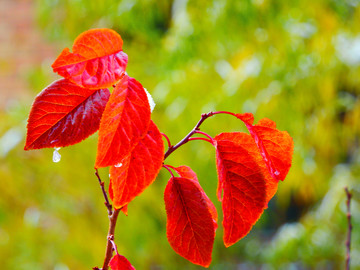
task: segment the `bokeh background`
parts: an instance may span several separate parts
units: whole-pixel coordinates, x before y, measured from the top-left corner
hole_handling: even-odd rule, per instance
[[[152,117],[161,130],[176,143],[194,126],[202,113],[214,110],[255,113],[256,121],[266,116],[275,121],[280,130],[287,130],[294,139],[295,147],[292,167],[286,180],[280,183],[278,192],[261,218],[248,236],[230,248],[225,248],[222,242],[222,227],[218,229],[210,269],[343,269],[345,264],[345,244],[347,228],[344,186],[348,186],[353,193],[352,208],[354,230],[352,237],[352,269],[360,269],[360,218],[359,211],[360,185],[360,0],[296,0],[292,1],[272,0],[168,0],[0,0],[0,260],[2,269],[90,269],[103,263],[108,222],[107,214],[93,168],[97,139],[96,134],[80,144],[60,150],[63,159],[58,163],[52,163],[52,149],[23,152],[26,130],[26,121],[34,96],[57,77],[51,70],[51,64],[64,47],[71,47],[75,36],[90,28],[107,27],[116,30],[124,40],[124,50],[129,56],[128,73],[139,80],[149,91],[157,104]],[[119,218],[116,236],[119,252],[127,257],[137,269],[200,269],[174,253],[166,240],[163,193],[169,174],[162,170],[155,183],[129,205],[129,216]],[[217,181],[213,148],[202,141],[187,144],[172,155],[167,162],[175,166],[190,165],[197,173],[202,185],[220,211],[220,205],[215,196]],[[202,129],[213,136],[222,131],[244,131],[242,123],[228,116],[218,116],[207,120]],[[108,183],[108,170],[101,169],[101,177]]]

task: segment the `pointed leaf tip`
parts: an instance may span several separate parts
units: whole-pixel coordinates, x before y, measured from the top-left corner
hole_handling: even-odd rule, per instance
[[[98,89],[112,86],[123,76],[128,62],[128,57],[122,50],[122,46],[123,42],[119,34],[110,29],[92,29],[80,34],[73,44],[73,53],[66,47],[52,65],[53,70],[61,76],[68,79],[79,86],[94,89]]]

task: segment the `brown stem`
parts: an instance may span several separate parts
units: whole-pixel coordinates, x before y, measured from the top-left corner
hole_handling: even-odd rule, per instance
[[[347,206],[347,215],[348,227],[348,231],[346,243],[346,261],[345,268],[346,270],[350,270],[350,259],[351,241],[351,230],[352,232],[351,216],[350,205],[352,194],[349,192],[348,187],[345,187],[345,191],[347,198],[346,204]]]
[[[107,238],[107,243],[106,248],[105,257],[102,270],[108,270],[108,265],[112,257],[113,251],[113,246],[112,241],[114,238],[115,229],[117,221],[118,216],[121,209],[115,209],[112,214],[113,215],[109,215],[109,228]]]
[[[115,254],[118,254],[117,247],[114,241],[114,235],[110,235],[109,234],[108,239],[111,243],[113,248],[113,251],[115,251]]]

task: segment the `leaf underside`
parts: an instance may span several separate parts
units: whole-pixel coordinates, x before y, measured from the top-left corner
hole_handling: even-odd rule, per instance
[[[54,71],[65,78],[80,86],[92,89],[98,89],[112,86],[118,81],[120,80],[124,73],[128,62],[128,57],[122,50],[122,46],[123,42],[119,34],[110,29],[93,29],[83,33],[74,41],[73,52],[70,52],[68,48],[65,48],[52,65]]]
[[[291,166],[294,144],[292,139],[289,134],[285,131],[281,131],[276,128],[276,123],[271,120],[266,118],[262,119],[255,125],[253,125],[253,116],[249,113],[244,114],[237,114],[237,117],[243,121],[247,127],[251,135],[255,141],[265,162],[272,177],[278,180],[284,180]]]

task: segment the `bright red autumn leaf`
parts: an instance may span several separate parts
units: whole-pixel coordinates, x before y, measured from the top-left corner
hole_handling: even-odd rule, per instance
[[[214,205],[210,199],[208,197],[201,187],[196,174],[190,167],[186,166],[182,165],[184,166],[174,167],[171,166],[181,177],[189,179],[194,181],[194,183],[198,186],[200,190],[202,190],[204,198],[206,199],[209,209],[210,212],[214,221],[215,227],[216,228],[217,228],[217,224],[218,216],[217,211]]]
[[[114,197],[112,187],[111,180],[109,184],[109,190],[108,188],[110,199],[112,199]],[[121,212],[127,216],[128,216],[128,205],[123,205],[125,206],[121,207]]]
[[[164,155],[164,147],[161,134],[155,124],[151,121],[147,134],[128,155],[127,154],[119,164],[110,168],[110,197],[113,203],[114,207],[118,209],[126,205],[142,192],[154,181],[162,166]]]
[[[150,107],[146,93],[141,84],[133,78],[125,75],[117,85],[110,97],[105,109],[100,123],[98,145],[95,168],[104,167],[118,164],[129,154],[138,143],[147,133],[150,121]]]
[[[104,110],[110,95],[109,89],[93,90],[80,87],[65,79],[61,79],[52,83],[37,96],[32,106],[28,121],[25,150],[55,147],[63,147],[75,144],[83,140],[98,130],[101,116]]]
[[[109,194],[111,201],[114,197],[112,187],[111,181],[110,180],[109,187]],[[128,216],[128,205],[123,205],[125,206],[121,207],[121,212],[127,216]]]
[[[126,68],[128,60],[128,56],[122,51],[122,46],[123,42],[119,34],[110,29],[92,29],[80,34],[74,42],[72,50],[74,51],[70,52],[68,48],[65,48],[52,65],[53,71],[66,78],[80,86],[93,89],[98,89],[113,86],[122,77]]]
[[[128,215],[128,206],[126,205],[122,207],[121,210],[127,217]]]
[[[293,150],[294,146],[293,141],[289,134],[285,131],[279,131],[276,127],[276,123],[269,119],[265,118],[260,120],[258,124],[254,125],[253,124],[254,119],[252,114],[247,113],[245,114],[237,114],[236,116],[244,122],[259,148],[262,156],[267,166],[272,177],[278,180],[284,180],[291,166]]]
[[[211,260],[211,256],[214,240],[216,230],[210,210],[202,189],[194,180],[181,177],[172,177],[167,184],[164,195],[165,204],[167,216],[167,237],[171,246],[177,253],[193,263],[206,267],[210,266]]]
[[[219,180],[218,193],[219,198],[222,202],[224,235],[223,238],[225,246],[229,247],[248,234],[252,227],[260,217],[264,209],[267,205],[268,197],[267,192],[266,177],[264,174],[264,167],[260,165],[263,162],[259,156],[257,147],[250,135],[243,133],[223,133],[218,135],[214,138],[216,142],[216,162]]]
[[[135,269],[131,264],[124,256],[117,254],[113,256],[109,263],[109,268],[110,266],[111,270],[135,270]]]

